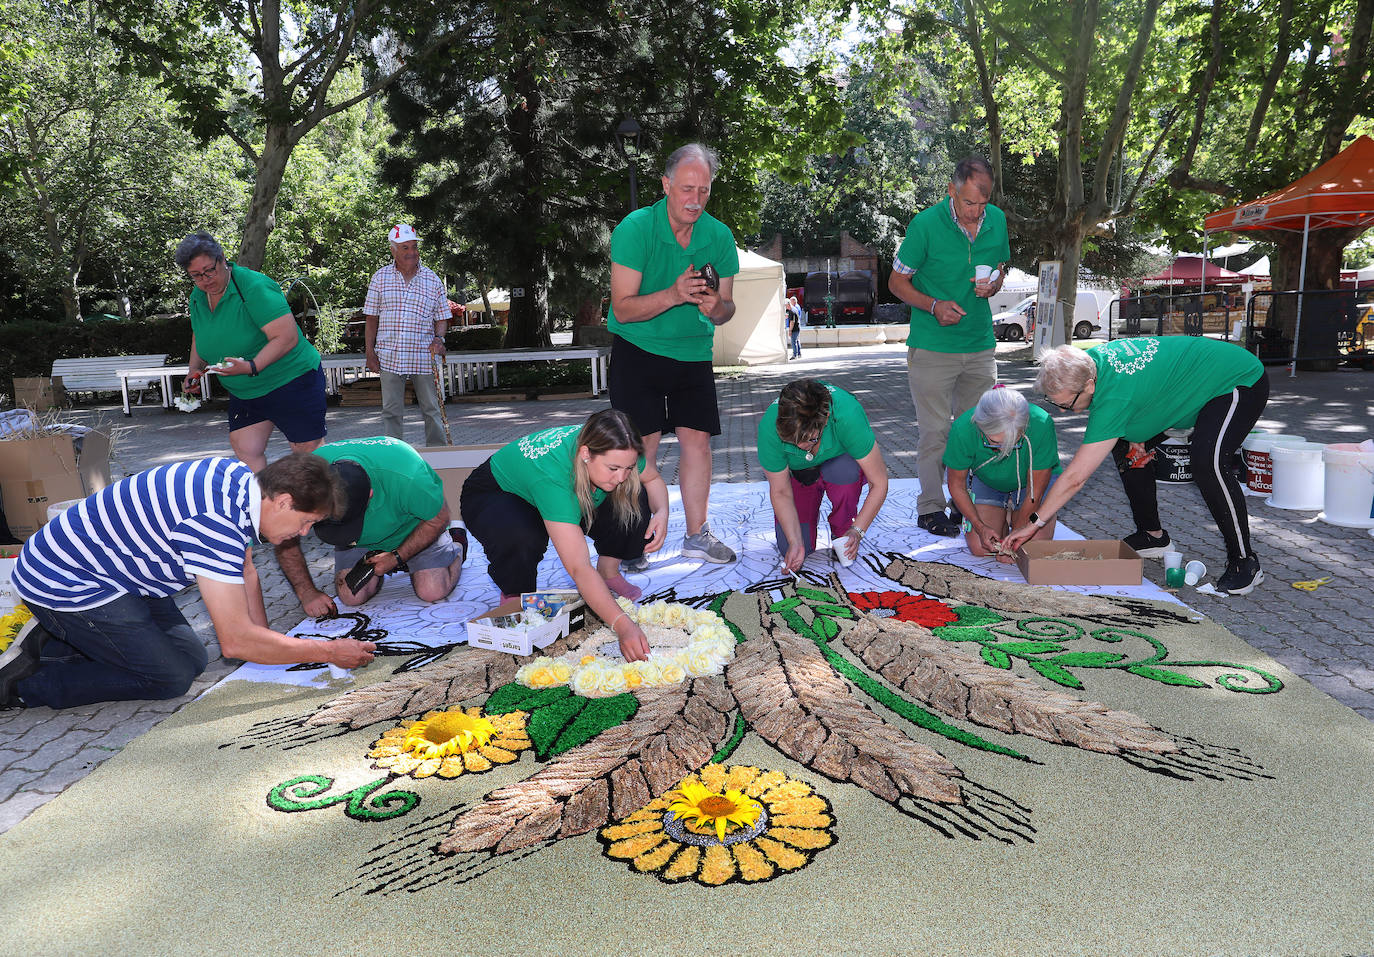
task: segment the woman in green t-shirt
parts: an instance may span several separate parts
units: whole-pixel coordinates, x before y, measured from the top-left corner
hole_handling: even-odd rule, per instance
[[[1005,564],[1013,562],[1015,556],[1000,545],[1008,530],[1026,524],[1061,470],[1053,419],[1041,407],[1031,406],[1019,392],[999,386],[985,392],[978,402],[952,424],[943,458],[951,499],[966,521],[966,541],[972,554],[982,557],[992,555]],[[1054,520],[1036,529],[1045,539],[1053,539]]]
[[[647,660],[649,647],[641,629],[616,603],[615,593],[635,601],[641,592],[622,577],[621,562],[660,549],[665,539],[669,507],[667,487],[653,465],[645,461],[643,440],[624,412],[608,409],[593,414],[583,426],[565,426],[539,431],[502,447],[468,477],[462,488],[461,513],[469,532],[482,544],[490,565],[488,571],[505,599],[536,590],[538,567],[551,539],[560,560],[590,608],[616,633],[626,660]],[[586,539],[592,537],[599,558],[593,569]]]
[[[187,235],[179,244],[173,258],[196,285],[188,300],[192,329],[188,375],[181,386],[185,392],[199,392],[199,379],[211,366],[230,395],[229,418],[230,442],[236,456],[256,472],[266,466],[265,450],[274,427],[281,430],[295,452],[313,452],[325,438],[325,381],[318,350],[304,337],[277,282],[260,273],[226,261],[221,245],[204,231]]]
[[[774,509],[777,547],[787,571],[795,572],[815,546],[822,496],[831,500],[829,520],[834,556],[846,566],[856,558],[860,541],[877,516],[888,491],[888,473],[864,409],[853,395],[817,379],[801,379],[788,384],[761,418],[758,433],[758,455],[769,482],[770,499]],[[865,481],[871,487],[861,509],[857,504]]]
[[[1259,358],[1234,343],[1197,336],[1178,336],[1125,338],[1099,345],[1088,353],[1071,346],[1060,346],[1044,354],[1035,387],[1062,411],[1089,412],[1084,441],[1053,490],[1027,524],[1009,535],[1004,544],[1012,549],[1028,539],[1076,493],[1107,456],[1114,456],[1137,530],[1123,540],[1143,556],[1156,557],[1173,548],[1159,518],[1151,450],[1164,439],[1166,430],[1191,428],[1190,454],[1193,478],[1226,543],[1228,565],[1214,587],[1232,595],[1246,595],[1265,578],[1251,547],[1247,508],[1233,464],[1240,444],[1254,427],[1268,400],[1269,382]]]

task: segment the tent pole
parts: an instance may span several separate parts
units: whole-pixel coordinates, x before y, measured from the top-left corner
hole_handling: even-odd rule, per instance
[[[1299,347],[1301,322],[1305,292],[1305,276],[1310,226],[1310,213],[1304,216],[1303,242],[1300,271],[1293,349],[1290,361],[1290,378],[1294,378],[1296,374],[1296,359]]]

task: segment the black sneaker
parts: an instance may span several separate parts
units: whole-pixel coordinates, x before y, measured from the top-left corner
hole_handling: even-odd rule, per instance
[[[950,520],[962,529],[964,521],[964,517],[958,508],[952,505],[948,509]]]
[[[1217,580],[1216,587],[1218,591],[1237,596],[1248,594],[1265,579],[1257,556],[1251,555],[1244,558],[1229,561],[1225,573]]]
[[[943,511],[938,511],[918,515],[917,525],[922,529],[941,537],[954,537],[958,535],[960,529],[959,524],[954,521]]]
[[[1169,552],[1174,550],[1167,531],[1162,532],[1158,538],[1145,531],[1138,531],[1122,539],[1123,542],[1133,549],[1140,556],[1146,558],[1160,557]]]
[[[30,619],[0,655],[0,709],[22,707],[15,690],[16,683],[37,671],[40,665],[39,655],[42,645],[50,635],[35,620]]]
[[[462,550],[462,559],[460,566],[465,563],[468,552],[468,532],[464,527],[458,526],[454,526],[447,529],[451,538]]]

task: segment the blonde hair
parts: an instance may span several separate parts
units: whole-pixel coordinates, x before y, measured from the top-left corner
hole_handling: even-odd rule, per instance
[[[1061,345],[1044,353],[1039,360],[1040,369],[1033,387],[1043,395],[1065,392],[1079,392],[1095,379],[1097,371],[1096,365],[1086,352],[1070,345]]]
[[[578,434],[576,445],[587,449],[589,456],[614,451],[632,450],[639,456],[644,455],[644,444],[640,434],[628,417],[623,412],[613,409],[606,409],[591,415]],[[641,483],[638,469],[633,469],[628,478],[609,494],[615,516],[623,526],[629,527],[641,517],[640,502]],[[588,470],[588,463],[579,455],[574,454],[573,485],[581,509],[583,529],[590,529],[596,508],[592,500],[593,487]]]

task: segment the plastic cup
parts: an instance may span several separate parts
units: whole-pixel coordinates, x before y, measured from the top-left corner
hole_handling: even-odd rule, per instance
[[[975,265],[975,278],[982,283],[990,280],[993,268],[989,265]]]
[[[1186,579],[1184,569],[1176,566],[1166,568],[1165,577],[1167,587],[1174,588],[1178,588],[1185,584]]]
[[[1181,553],[1176,551],[1169,551],[1164,554],[1163,559],[1164,566],[1166,570],[1178,568],[1182,568],[1183,562],[1183,557]]]
[[[1207,570],[1205,565],[1200,561],[1195,560],[1187,563],[1184,569],[1184,581],[1189,586],[1195,586],[1206,574]]]
[[[842,567],[848,567],[853,564],[853,560],[846,557],[845,550],[845,546],[847,542],[847,536],[839,539],[832,546],[835,558]]]

